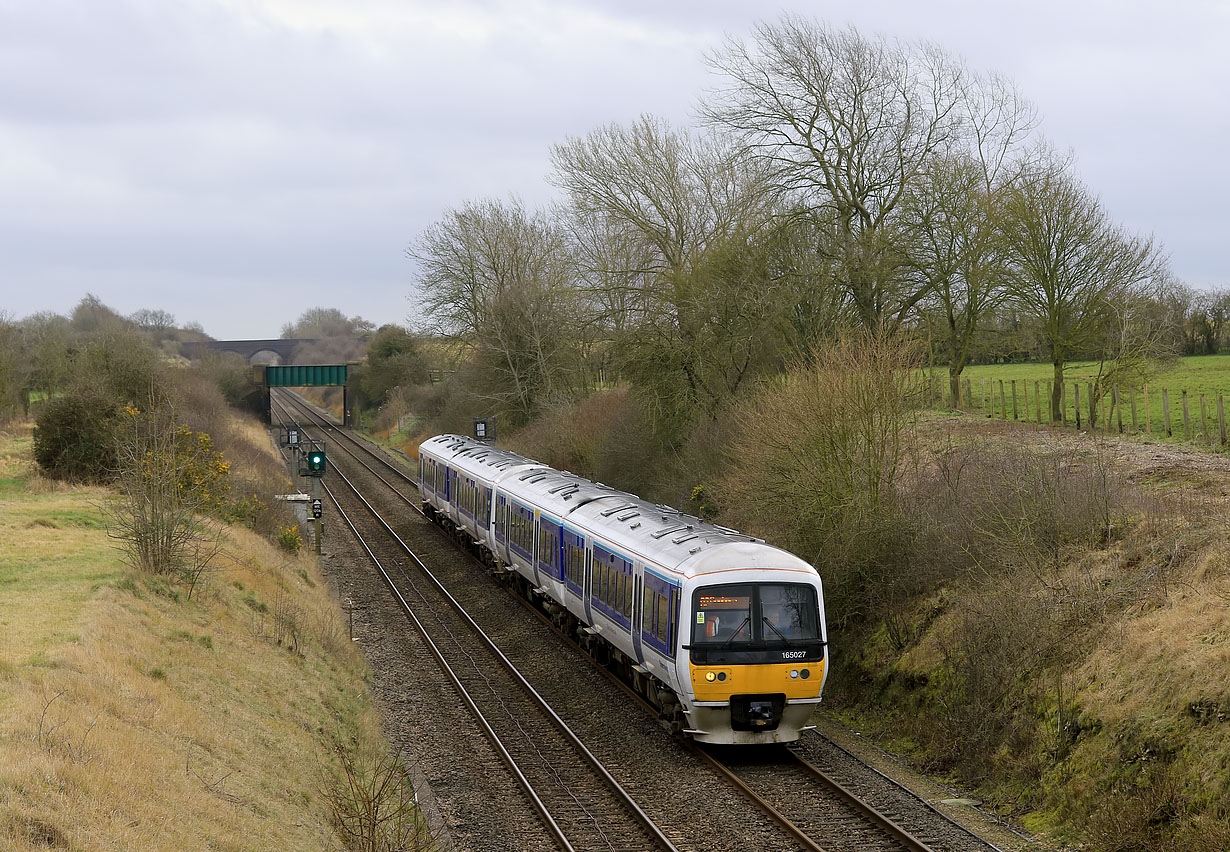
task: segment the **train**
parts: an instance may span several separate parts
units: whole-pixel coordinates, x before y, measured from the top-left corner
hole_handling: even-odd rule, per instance
[[[809,563],[761,540],[468,437],[446,433],[424,440],[418,448],[418,474],[424,512],[467,544],[491,569],[509,579],[599,661],[611,667],[656,708],[665,724],[699,742],[723,744],[791,743],[801,735],[821,698],[829,664],[821,577]]]

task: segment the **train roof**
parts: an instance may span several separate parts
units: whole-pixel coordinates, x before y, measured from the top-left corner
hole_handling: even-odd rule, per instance
[[[440,454],[452,460],[463,460],[467,462],[467,467],[472,469],[493,481],[498,481],[503,475],[524,467],[537,467],[551,471],[546,465],[508,450],[500,449],[468,437],[451,434],[445,434],[428,439],[420,445]]]
[[[496,448],[464,436],[442,434],[423,443],[501,486],[501,490],[535,505],[566,522],[575,521],[620,547],[669,569],[690,576],[746,568],[781,566],[784,559],[797,568],[815,572],[806,562],[755,537],[704,520],[668,506],[652,503],[635,495],[541,463],[512,452]]]

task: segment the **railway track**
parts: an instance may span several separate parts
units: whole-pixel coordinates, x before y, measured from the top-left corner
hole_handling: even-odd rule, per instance
[[[433,655],[532,803],[553,838],[563,850],[678,850],[673,844],[461,606],[337,466],[333,472],[370,516],[369,524],[347,512],[334,489],[322,483],[325,492],[431,650]],[[397,543],[422,574],[418,577],[386,565],[373,548],[373,535],[382,533]]]
[[[865,777],[843,784],[826,774],[794,748],[748,749],[705,749],[688,742],[687,747],[743,795],[805,849],[909,850],[913,852],[928,850],[980,850],[994,852],[998,850],[910,793],[900,813],[880,811],[868,804],[864,793],[852,790],[868,783]],[[398,496],[404,503],[422,515],[416,498],[418,482],[390,459],[296,400],[297,410],[344,443],[351,458]],[[651,714],[657,712],[605,668],[598,667]],[[821,742],[857,762],[854,756],[814,732],[809,738],[809,747]],[[552,630],[556,628],[540,611],[517,598]],[[583,654],[572,638],[556,631],[558,635]],[[864,765],[868,775],[895,784]],[[899,804],[903,797],[888,799]]]

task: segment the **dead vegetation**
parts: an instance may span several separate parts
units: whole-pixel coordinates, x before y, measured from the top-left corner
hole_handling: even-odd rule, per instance
[[[99,504],[103,492],[57,484],[49,489],[11,489],[1,496],[0,533],[11,545],[0,556],[0,845],[13,850],[81,849],[281,848],[311,850],[390,848],[361,846],[338,830],[331,802],[339,790],[329,779],[345,779],[347,759],[369,775],[375,757],[389,754],[366,684],[366,669],[319,569],[308,556],[288,555],[251,531],[228,527],[209,579],[189,599],[174,577],[127,569],[107,539]],[[0,441],[0,465],[18,482],[33,481],[26,436]],[[402,788],[386,788],[389,802],[414,798]],[[351,750],[344,755],[333,746],[335,735]]]

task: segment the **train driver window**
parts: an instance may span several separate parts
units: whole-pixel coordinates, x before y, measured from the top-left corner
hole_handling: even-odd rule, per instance
[[[710,592],[699,591],[696,596],[696,620],[693,632],[693,642],[718,642],[739,643],[752,641],[754,630],[752,619],[752,590],[750,586],[729,585]]]

